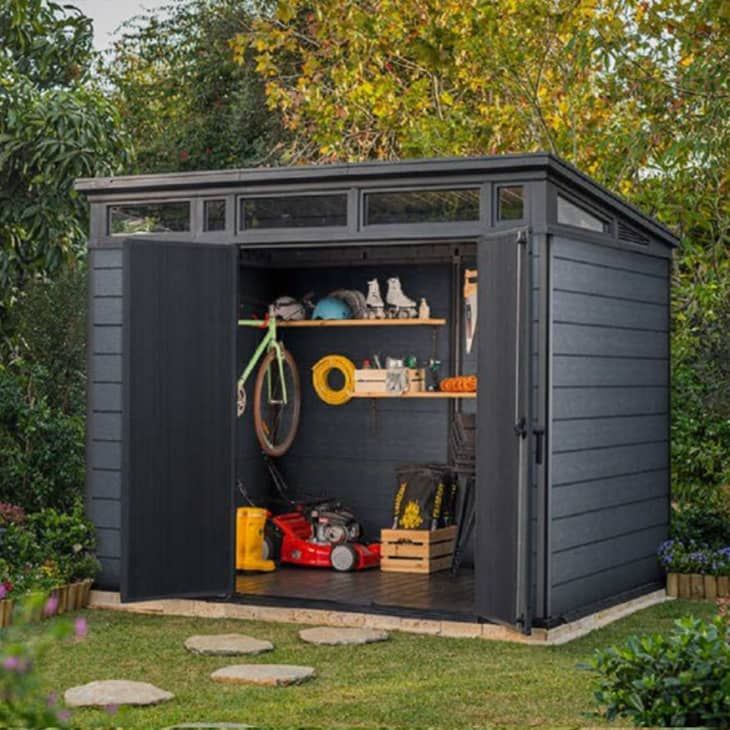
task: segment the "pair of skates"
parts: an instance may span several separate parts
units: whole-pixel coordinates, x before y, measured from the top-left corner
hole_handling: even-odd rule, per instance
[[[372,319],[394,318],[398,319],[416,318],[418,313],[416,302],[404,295],[399,277],[392,277],[387,280],[388,288],[385,303],[382,298],[378,278],[368,281],[368,291],[366,299],[367,311],[367,318]]]

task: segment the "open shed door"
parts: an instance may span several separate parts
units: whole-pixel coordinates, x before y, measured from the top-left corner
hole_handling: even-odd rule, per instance
[[[124,242],[124,444],[121,591],[124,602],[158,597],[224,595],[233,592],[233,512],[236,355],[237,255],[236,247],[134,240]]]
[[[529,402],[529,339],[530,288],[526,231],[514,230],[480,239],[478,246],[478,373],[477,464],[475,559],[475,606],[477,614],[490,620],[529,630],[528,601],[528,460],[529,438],[526,427],[530,423]]]

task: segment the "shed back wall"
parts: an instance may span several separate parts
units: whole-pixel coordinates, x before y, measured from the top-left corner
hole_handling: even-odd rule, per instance
[[[371,359],[376,352],[384,365],[386,356],[402,357],[413,354],[422,362],[435,354],[444,363],[442,375],[448,374],[449,352],[449,327],[391,327],[282,330],[282,338],[298,363],[303,388],[302,415],[298,436],[290,452],[279,462],[296,497],[327,495],[338,498],[353,509],[370,537],[378,537],[380,529],[391,522],[396,467],[404,463],[446,462],[448,434],[448,401],[376,399],[354,399],[344,406],[329,406],[319,399],[312,386],[311,368],[320,358],[330,354],[344,354],[360,367],[364,359]],[[338,288],[351,288],[366,292],[368,280],[378,276],[385,299],[388,276],[399,276],[406,294],[413,299],[427,297],[434,317],[448,317],[451,298],[451,271],[448,265],[412,265],[330,267],[313,269],[283,270],[276,272],[275,296],[286,295],[299,297],[310,291],[315,291],[315,300]]]
[[[669,510],[669,260],[564,238],[556,237],[551,242],[552,379],[551,520],[551,614],[554,618],[661,580],[656,550],[667,534]]]

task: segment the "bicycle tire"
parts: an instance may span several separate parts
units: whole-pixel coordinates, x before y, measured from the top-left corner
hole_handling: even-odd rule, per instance
[[[264,356],[258,371],[254,386],[254,402],[253,407],[254,425],[256,436],[263,451],[270,456],[279,457],[287,452],[295,439],[300,419],[301,401],[301,391],[299,374],[296,363],[292,355],[282,347],[282,353],[284,360],[284,367],[290,369],[293,388],[288,402],[292,409],[290,414],[291,422],[286,436],[276,444],[272,444],[269,439],[262,411],[262,403],[266,397],[265,390],[266,374],[271,366],[276,364],[276,353],[273,348]],[[278,371],[276,367],[273,372],[278,376]]]

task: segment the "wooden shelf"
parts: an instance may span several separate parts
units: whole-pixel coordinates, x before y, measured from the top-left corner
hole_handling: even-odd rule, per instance
[[[435,391],[413,392],[408,391],[401,394],[376,392],[368,393],[369,392],[354,393],[351,397],[356,398],[428,398],[438,399],[449,398],[462,398],[473,399],[478,395],[474,392],[467,393]]]
[[[442,326],[446,324],[446,319],[441,318],[419,319],[412,319],[358,319],[336,320],[308,320],[286,321],[277,322],[277,327],[290,328],[344,327],[367,327],[390,326]]]

